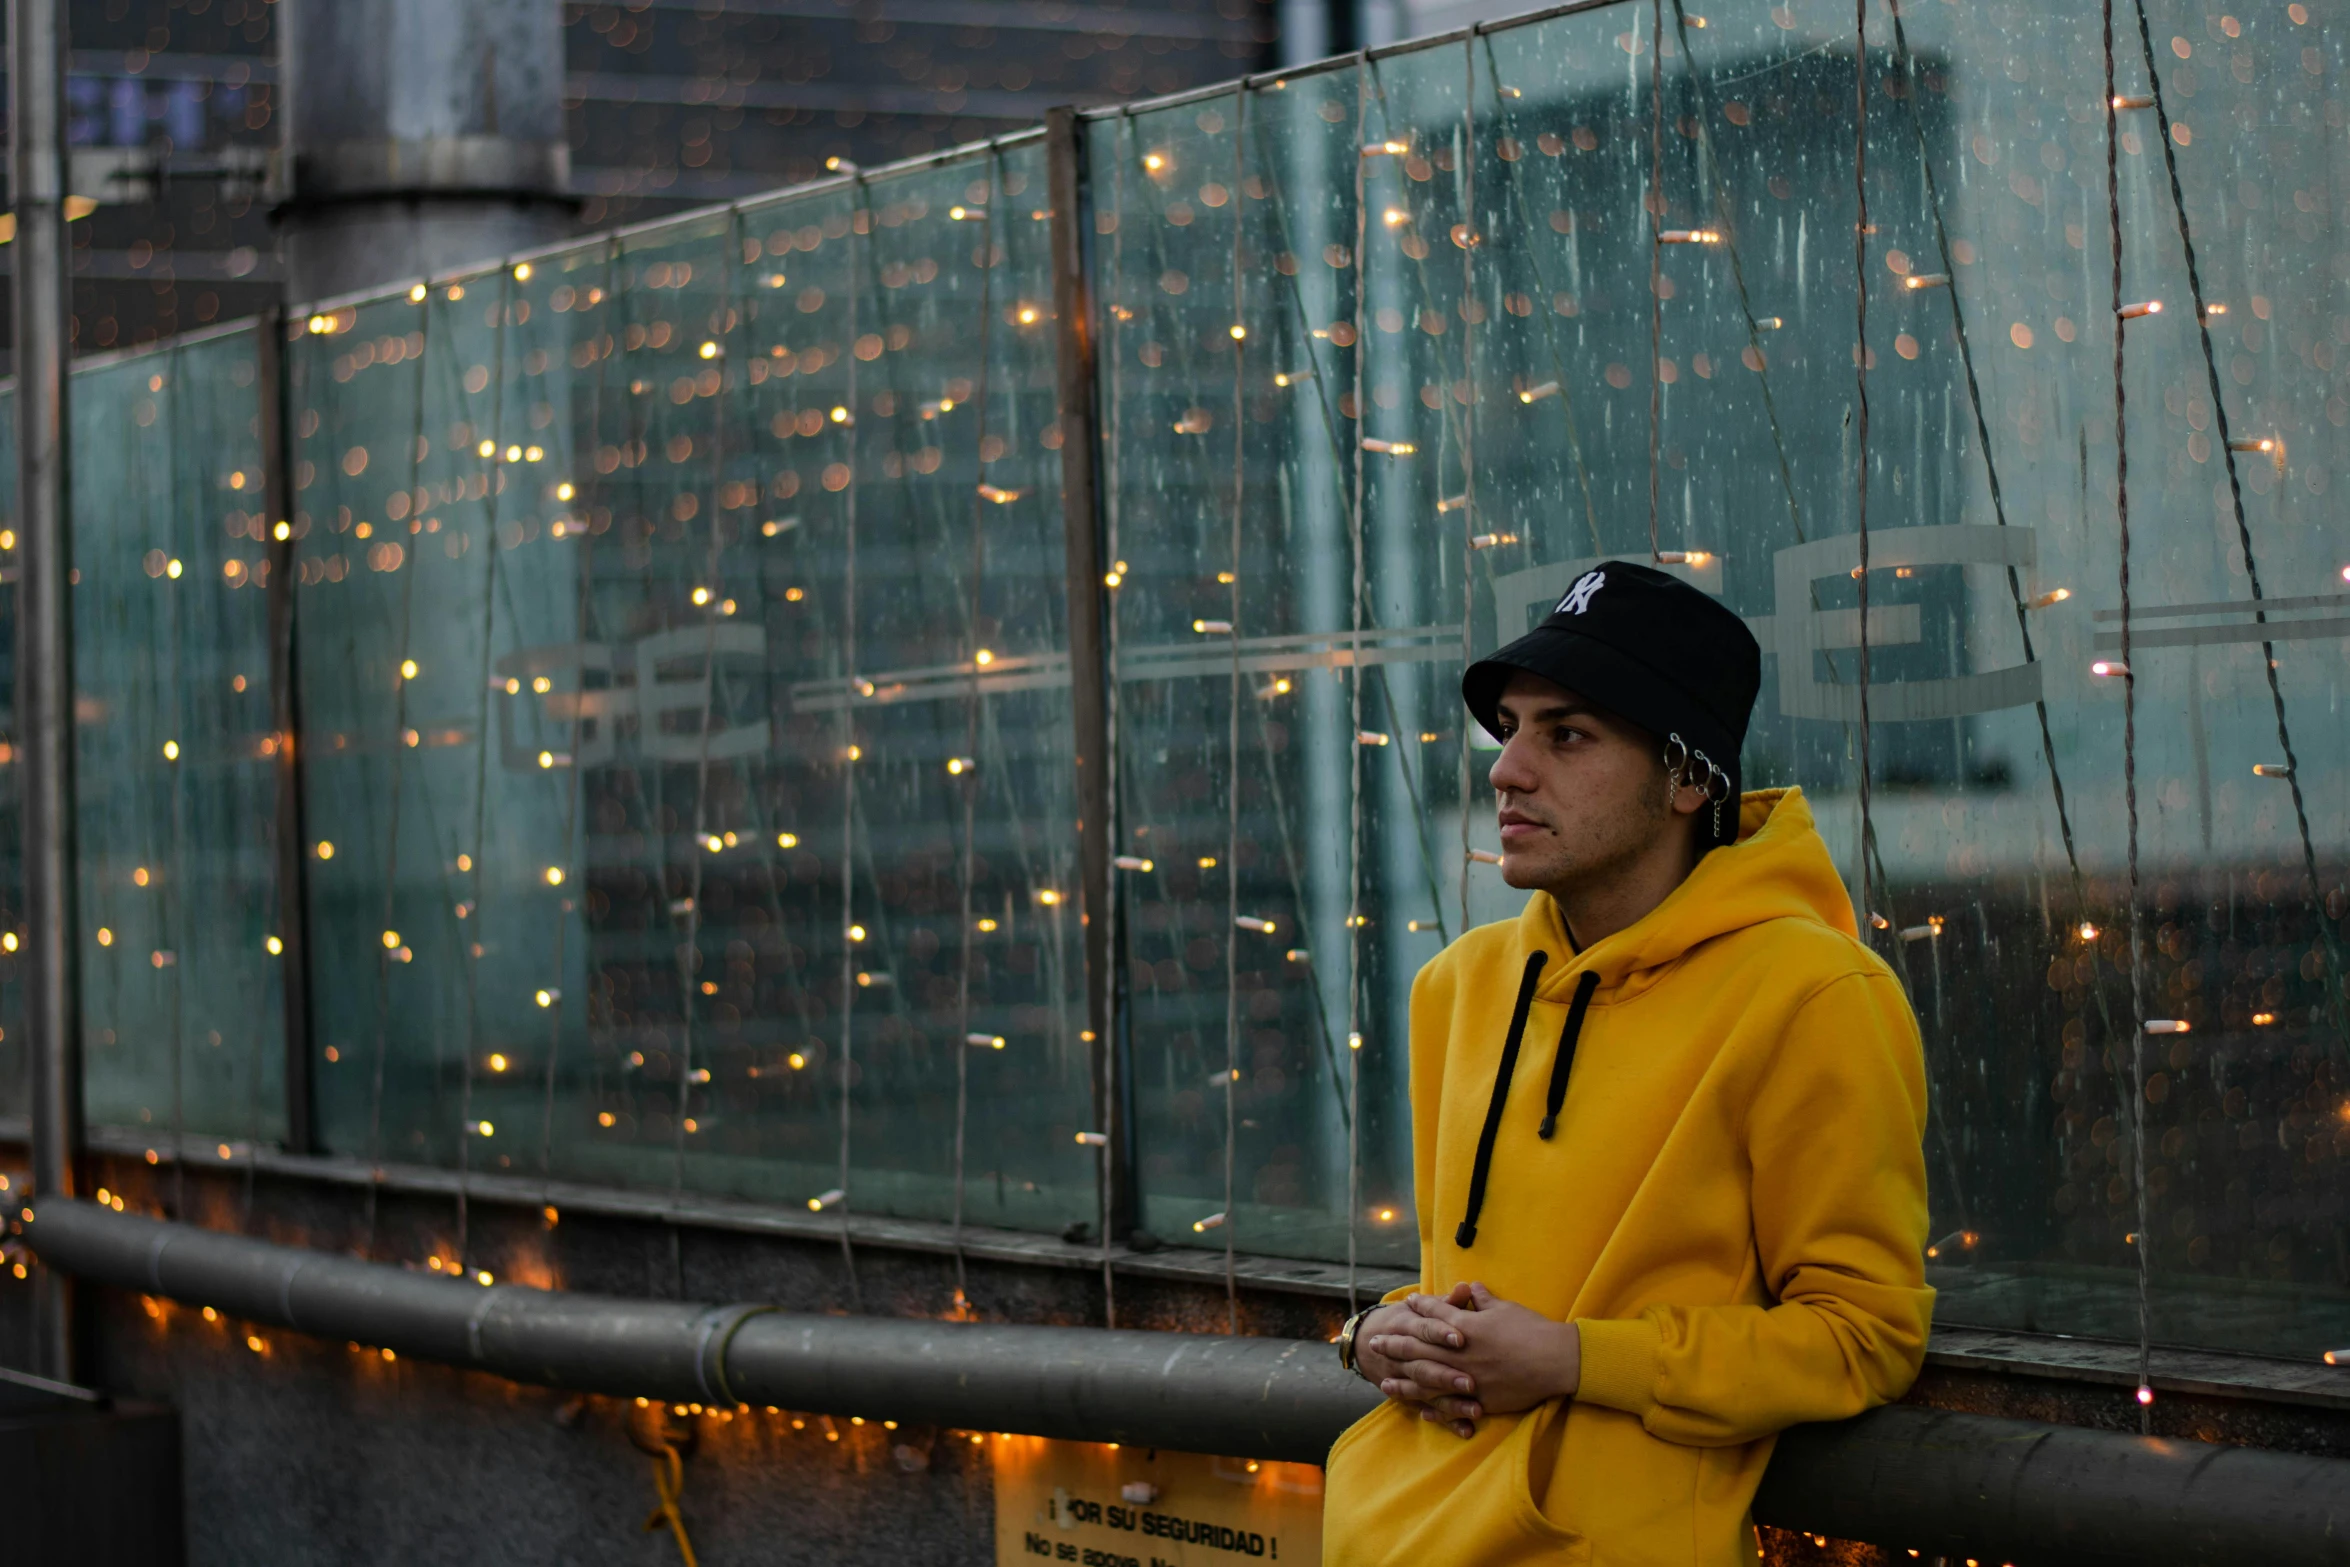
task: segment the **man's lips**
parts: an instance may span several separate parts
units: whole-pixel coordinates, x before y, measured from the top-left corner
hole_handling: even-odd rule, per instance
[[[1549,831],[1547,825],[1515,811],[1506,810],[1498,813],[1499,836],[1505,846],[1529,841],[1539,835]]]

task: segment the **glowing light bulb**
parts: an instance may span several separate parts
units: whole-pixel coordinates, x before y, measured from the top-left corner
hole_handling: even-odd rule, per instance
[[[399,931],[388,929],[382,932],[381,941],[384,948],[388,950],[395,950],[402,945]]]
[[[561,886],[565,879],[565,873],[562,868],[554,866],[548,866],[543,874],[546,884],[550,886]]]
[[[419,283],[412,286],[408,293],[408,299],[413,303],[422,303],[428,296],[428,290],[425,284]]]
[[[479,443],[477,450],[477,455],[483,458],[489,458],[494,457],[496,450],[496,445],[494,441],[486,439]]]
[[[536,991],[534,997],[537,1006],[544,1009],[553,1007],[560,999],[561,994],[559,990],[549,988]]]

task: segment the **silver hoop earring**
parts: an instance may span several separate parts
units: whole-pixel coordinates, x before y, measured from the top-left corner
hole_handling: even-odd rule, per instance
[[[1704,787],[1705,792],[1712,805],[1712,837],[1717,843],[1721,837],[1723,805],[1729,801],[1732,789],[1732,780],[1729,774],[1707,759],[1708,775]]]
[[[1691,750],[1677,732],[1668,734],[1663,758],[1667,775],[1665,802],[1669,811],[1673,807],[1690,766]]]

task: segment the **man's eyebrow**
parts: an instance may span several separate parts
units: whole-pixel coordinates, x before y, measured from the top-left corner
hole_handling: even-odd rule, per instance
[[[1544,722],[1567,718],[1592,715],[1596,710],[1587,703],[1569,699],[1544,700],[1529,714],[1519,714],[1506,698],[1497,705],[1497,716],[1523,723]]]

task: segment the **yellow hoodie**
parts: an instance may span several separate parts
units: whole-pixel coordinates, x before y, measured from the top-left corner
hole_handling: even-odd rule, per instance
[[[1536,892],[1519,918],[1471,930],[1421,971],[1411,999],[1411,1071],[1422,1290],[1439,1295],[1465,1280],[1581,1329],[1582,1381],[1575,1399],[1481,1422],[1469,1441],[1388,1403],[1342,1434],[1328,1458],[1323,1560],[1331,1567],[1499,1567],[1519,1563],[1752,1567],[1755,1549],[1748,1508],[1780,1428],[1848,1416],[1906,1392],[1923,1359],[1933,1295],[1923,1282],[1925,1085],[1916,1021],[1890,969],[1857,940],[1851,906],[1798,789],[1745,795],[1739,843],[1707,854],[1686,881],[1641,921],[1575,954],[1554,900]],[[1479,1144],[1530,960],[1542,953],[1469,1247],[1460,1245]],[[1542,1135],[1554,1066],[1577,992],[1589,992],[1550,1138]]]

